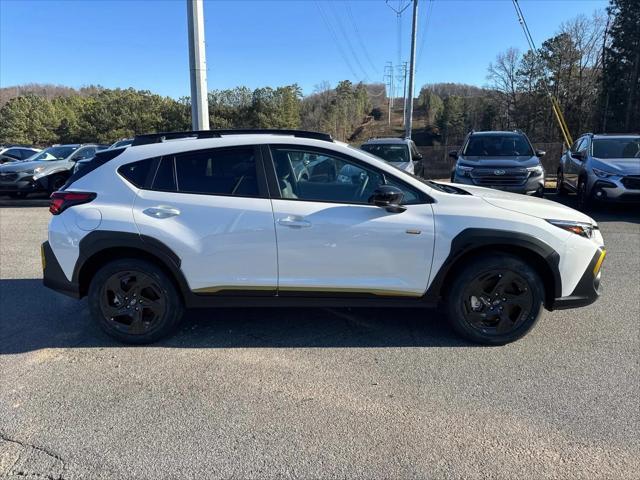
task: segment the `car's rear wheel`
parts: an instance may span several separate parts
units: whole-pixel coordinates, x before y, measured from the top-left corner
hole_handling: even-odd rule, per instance
[[[568,191],[564,183],[564,178],[562,169],[558,169],[557,173],[556,190],[556,194],[559,196],[564,196],[568,194]]]
[[[177,289],[169,277],[156,265],[147,261],[132,259],[123,259],[108,263],[96,273],[91,283],[88,294],[90,310],[93,317],[107,334],[123,342],[137,344],[151,343],[171,333],[179,324],[183,314],[183,304]]]
[[[61,189],[65,184],[66,183],[66,179],[64,176],[60,175],[55,175],[49,179],[48,184],[48,193],[50,194]]]
[[[514,255],[491,254],[471,263],[458,272],[447,299],[448,315],[450,323],[454,329],[465,338],[474,342],[491,345],[502,345],[516,340],[524,336],[536,323],[543,311],[544,291],[539,275],[529,264]]]

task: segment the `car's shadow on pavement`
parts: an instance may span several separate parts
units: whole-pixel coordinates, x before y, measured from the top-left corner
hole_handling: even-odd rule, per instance
[[[590,216],[598,222],[617,222],[640,223],[640,204],[636,203],[595,203],[585,210],[584,213]],[[571,194],[564,196],[559,196],[555,194],[546,194],[545,198],[578,210],[576,195]]]
[[[441,347],[474,346],[458,337],[448,326],[442,314],[434,310],[384,308],[376,309],[268,308],[221,308],[188,311],[182,326],[174,336],[152,345],[165,348],[261,348],[426,347]],[[40,279],[26,279],[14,280],[2,279],[0,283],[0,354],[15,354],[49,348],[128,347],[105,335],[89,316],[86,300],[78,301],[45,288]]]

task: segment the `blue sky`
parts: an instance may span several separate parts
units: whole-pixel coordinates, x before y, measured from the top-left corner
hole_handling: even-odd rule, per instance
[[[96,83],[110,88],[133,87],[175,97],[189,95],[189,83],[185,0],[0,0],[0,87],[28,83],[53,83],[77,87]],[[205,0],[205,20],[209,90],[244,85],[250,88],[298,83],[308,95],[322,80],[334,84],[341,79],[381,81],[385,62],[398,60],[398,28],[395,14],[383,0],[219,1]],[[526,43],[510,0],[419,0],[419,19],[417,88],[426,83],[449,81],[485,85],[486,69],[497,53],[511,46],[526,50]],[[607,7],[607,0],[519,0],[537,44],[557,32],[560,22]],[[411,7],[401,16],[402,60],[408,60]],[[389,0],[390,5],[397,8],[401,0]]]

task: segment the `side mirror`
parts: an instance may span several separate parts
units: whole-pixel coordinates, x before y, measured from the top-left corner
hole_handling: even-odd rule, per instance
[[[384,208],[389,212],[394,213],[400,213],[405,211],[407,208],[401,205],[404,194],[404,192],[398,188],[390,185],[381,185],[374,191],[372,196],[369,198],[369,202],[379,207]]]
[[[534,153],[536,153],[536,156],[541,157],[545,156],[546,155],[546,151],[538,150]]]
[[[455,150],[453,150],[448,153],[448,156],[456,160],[458,159],[458,152]]]
[[[581,161],[585,160],[584,159],[584,153],[582,152],[575,152],[571,154],[572,157]]]
[[[417,153],[412,157],[416,160],[421,160],[423,159],[423,155],[421,153]]]

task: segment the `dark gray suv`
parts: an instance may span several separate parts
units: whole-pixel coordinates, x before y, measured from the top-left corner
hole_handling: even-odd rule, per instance
[[[614,202],[640,202],[640,134],[595,134],[589,133],[581,136],[562,156],[558,170],[557,193],[561,195],[574,190],[577,194],[579,207],[586,208],[592,200]]]
[[[475,185],[542,197],[544,190],[544,183],[545,173],[539,158],[543,156],[546,152],[535,150],[525,134],[519,131],[481,131],[468,134],[460,151],[453,151],[448,154],[457,161],[451,175],[451,181],[455,183]]]

